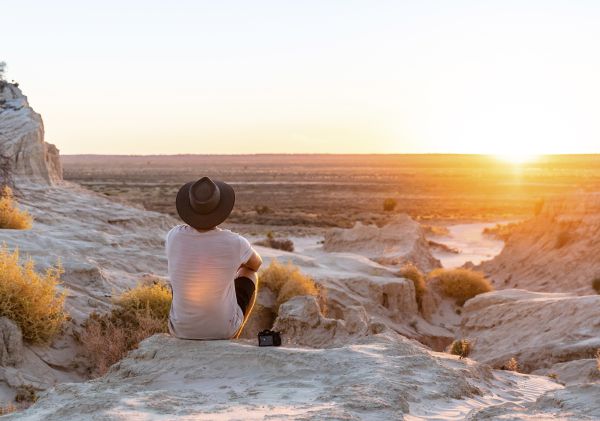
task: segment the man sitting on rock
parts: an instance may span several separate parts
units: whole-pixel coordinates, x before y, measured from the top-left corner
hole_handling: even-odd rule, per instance
[[[238,337],[252,309],[255,300],[257,287],[257,272],[262,262],[261,258],[245,238],[231,231],[218,228],[219,224],[225,221],[233,209],[235,198],[234,188],[224,182],[204,177],[197,181],[188,183],[181,187],[176,198],[177,213],[187,225],[179,225],[170,230],[166,237],[166,252],[168,260],[168,273],[173,292],[173,298],[169,319],[170,334],[183,339],[226,339]]]

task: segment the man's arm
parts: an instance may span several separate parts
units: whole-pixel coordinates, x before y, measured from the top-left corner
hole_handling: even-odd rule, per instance
[[[248,269],[254,272],[257,272],[262,264],[262,260],[259,254],[255,251],[253,251],[253,253],[246,263],[242,263],[241,267],[244,268]]]
[[[246,263],[243,263],[240,267],[237,273],[237,277],[244,277],[248,278],[252,280],[256,283],[257,278],[256,274],[258,271],[262,263],[262,260],[259,254],[254,251],[253,253]]]

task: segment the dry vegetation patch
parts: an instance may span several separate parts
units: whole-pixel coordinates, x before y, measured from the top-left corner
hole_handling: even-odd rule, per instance
[[[425,278],[423,274],[413,263],[408,263],[403,265],[397,274],[397,275],[410,280],[413,282],[415,288],[416,298],[419,310],[422,310],[422,303],[423,297],[427,289]]]
[[[511,357],[501,368],[502,370],[506,370],[515,372],[519,372],[519,366],[518,362],[515,357]]]
[[[11,188],[5,185],[0,192],[0,229],[30,229],[32,225],[32,216],[26,211],[19,209],[14,198],[13,192]]]
[[[259,286],[268,288],[276,294],[276,311],[281,304],[296,296],[309,295],[317,297],[319,294],[319,290],[314,280],[309,276],[302,273],[298,267],[289,263],[283,264],[276,260],[273,260],[268,267],[262,270],[259,274]]]
[[[485,277],[483,273],[467,269],[460,268],[458,269],[436,269],[429,274],[429,283],[434,283],[439,286],[442,293],[446,296],[455,299],[457,305],[462,306],[468,300],[480,294],[492,291],[493,289],[489,280]]]
[[[467,339],[462,339],[453,341],[449,348],[449,352],[453,355],[458,355],[461,359],[468,357],[472,349],[472,343]]]
[[[110,313],[102,314],[92,313],[84,324],[84,328],[79,337],[85,354],[93,368],[90,373],[94,376],[104,375],[112,365],[120,360],[130,351],[136,348],[141,341],[157,333],[167,332],[168,317],[172,298],[171,292],[168,286],[161,282],[156,281],[150,284],[141,284],[136,287],[125,292],[115,299],[115,306]]]
[[[0,316],[4,316],[14,321],[21,328],[24,341],[36,344],[48,342],[59,332],[68,316],[64,309],[65,292],[58,291],[62,269],[60,265],[48,269],[43,273],[36,272],[34,261],[30,259],[20,265],[18,249],[11,253],[5,245],[0,248]]]

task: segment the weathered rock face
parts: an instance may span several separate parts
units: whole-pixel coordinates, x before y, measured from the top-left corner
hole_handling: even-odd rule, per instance
[[[534,293],[522,290],[502,290],[479,295],[465,303],[461,328],[461,335],[475,342],[470,358],[499,367],[513,357],[517,360],[522,371],[527,372],[542,369],[552,372],[553,365],[574,360],[592,358],[600,347],[600,295],[588,296],[576,296],[568,294]]]
[[[58,149],[53,145],[44,142],[44,129],[42,119],[29,105],[26,97],[17,86],[0,80],[0,155],[5,157],[13,172],[17,183],[22,180],[42,181],[48,183],[53,183],[62,179],[62,168],[60,162]]]
[[[316,347],[325,347],[347,343],[354,337],[367,335],[369,331],[369,318],[362,306],[349,309],[347,313],[349,317],[345,320],[328,318],[323,315],[316,299],[311,296],[298,296],[282,304],[279,309],[279,313],[274,325],[274,329],[281,332],[288,343]]]
[[[359,222],[351,229],[332,229],[327,232],[324,239],[324,249],[329,252],[353,252],[367,257],[379,263],[386,265],[400,265],[410,261],[422,270],[427,272],[441,266],[440,262],[432,256],[422,227],[407,215],[401,214],[384,227],[380,228],[374,225],[364,225]]]
[[[451,356],[430,353],[417,344],[398,335],[388,333],[369,336],[337,348],[323,349],[282,347],[278,348],[259,348],[253,343],[222,341],[183,341],[164,335],[157,335],[143,342],[137,350],[111,368],[108,374],[92,382],[60,385],[43,395],[40,400],[27,410],[6,418],[33,421],[96,419],[110,420],[141,419],[278,419],[321,419],[350,420],[403,419],[406,414],[431,419],[450,413],[461,419],[471,410],[504,403],[523,404],[540,394],[562,387],[546,379],[493,371],[483,365]]]
[[[14,366],[20,364],[23,360],[23,350],[22,333],[19,327],[11,320],[5,317],[0,317],[0,366]]]
[[[544,205],[538,216],[519,225],[511,235],[501,253],[493,259],[483,263],[476,268],[491,278],[496,288],[521,288],[535,291],[552,292],[574,292],[580,294],[593,294],[592,283],[593,279],[600,278],[600,199],[600,193],[580,193],[550,201]]]

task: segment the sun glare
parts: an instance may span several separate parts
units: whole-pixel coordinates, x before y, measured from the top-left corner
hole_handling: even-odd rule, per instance
[[[539,156],[532,154],[496,154],[495,157],[499,160],[509,163],[516,164],[520,164],[529,163],[535,161]]]

